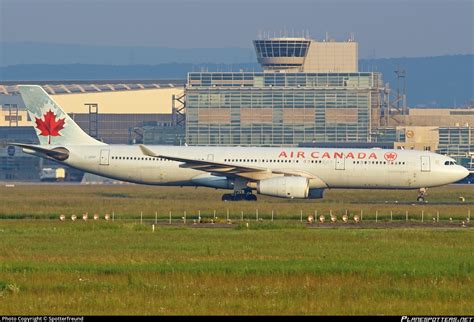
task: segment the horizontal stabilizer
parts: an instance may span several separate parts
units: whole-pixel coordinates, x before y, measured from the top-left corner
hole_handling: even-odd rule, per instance
[[[51,149],[48,149],[41,146],[25,144],[18,143],[14,143],[10,145],[21,147],[25,153],[34,152],[42,154],[50,157],[56,160],[61,161],[68,159],[69,155],[69,150],[63,147],[59,147]]]

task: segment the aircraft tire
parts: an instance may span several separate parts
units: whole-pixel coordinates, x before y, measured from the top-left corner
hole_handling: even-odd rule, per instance
[[[222,201],[232,201],[233,199],[233,195],[231,194],[224,194],[222,197]]]
[[[232,196],[232,200],[235,201],[239,201],[244,200],[245,196],[244,198],[243,194],[238,193],[240,194],[235,194]]]
[[[245,200],[250,201],[257,201],[257,196],[253,194],[248,194],[245,196]]]

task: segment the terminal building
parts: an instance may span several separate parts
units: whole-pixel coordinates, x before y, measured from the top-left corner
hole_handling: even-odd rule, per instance
[[[380,94],[378,88],[380,84],[379,74],[375,73],[264,73],[189,73],[186,94],[186,133],[187,143],[191,145],[238,145],[247,146],[254,145],[267,146],[296,145],[303,142],[366,142],[370,140],[371,128],[378,125],[377,111],[380,107]]]
[[[173,95],[183,95],[183,83],[177,82],[154,81],[146,83],[130,83],[126,84],[114,83],[80,83],[40,84],[71,117],[80,126],[90,135],[110,144],[128,144],[141,142],[143,134],[141,129],[145,126],[173,126],[172,99]],[[2,85],[0,89],[0,126],[31,126],[27,114],[16,85]]]
[[[330,40],[320,42],[304,38],[275,38],[254,41],[258,61],[262,65],[263,72],[214,73],[200,72],[189,73],[186,86],[186,142],[191,145],[292,146],[307,142],[370,142],[372,129],[379,126],[382,81],[380,73],[358,72],[357,43],[352,39],[341,43]]]

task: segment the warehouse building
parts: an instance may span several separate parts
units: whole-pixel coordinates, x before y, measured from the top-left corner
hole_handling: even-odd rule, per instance
[[[107,143],[116,144],[124,144],[143,143],[147,137],[147,143],[174,144],[184,143],[184,126],[176,126],[172,110],[172,103],[173,95],[180,96],[183,92],[183,84],[179,82],[161,81],[144,81],[140,83],[123,83],[98,82],[94,83],[82,82],[61,83],[57,82],[44,82],[40,84],[85,131],[91,135]],[[30,143],[34,144],[38,142],[32,123],[27,114],[16,84],[4,83],[0,87],[0,179],[15,180],[31,180],[38,179],[40,170],[44,167],[55,167],[59,165],[23,153],[20,149],[11,147],[8,143]],[[68,169],[68,179],[75,180],[80,179],[80,175],[72,169]]]

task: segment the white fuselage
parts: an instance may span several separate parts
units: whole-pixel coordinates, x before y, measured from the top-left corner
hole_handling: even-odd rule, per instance
[[[329,188],[364,188],[409,189],[438,186],[448,184],[462,179],[470,173],[464,168],[455,164],[451,158],[430,152],[409,150],[357,149],[289,148],[235,147],[194,147],[172,146],[146,146],[157,155],[172,156],[232,165],[256,167],[272,170],[293,171],[310,174],[320,179]],[[64,146],[70,151],[69,158],[62,163],[88,172],[119,180],[151,185],[204,186],[217,187],[209,182],[218,177],[200,170],[179,167],[183,163],[144,155],[139,146],[123,145],[114,145],[84,146]]]

